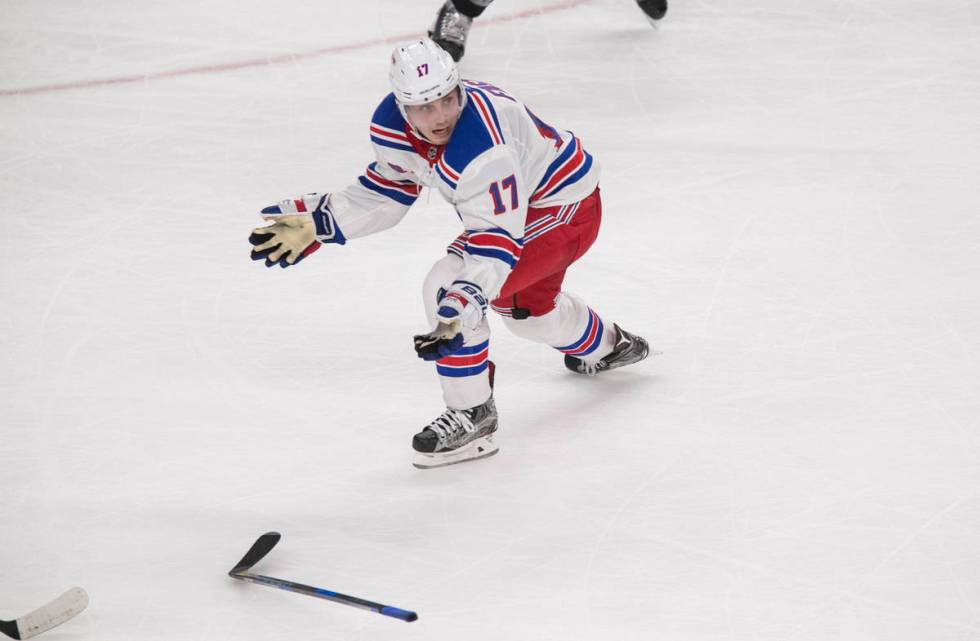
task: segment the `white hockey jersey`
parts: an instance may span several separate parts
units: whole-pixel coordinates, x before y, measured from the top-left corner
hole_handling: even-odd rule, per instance
[[[418,197],[422,185],[437,189],[455,208],[466,230],[456,244],[464,263],[460,279],[479,286],[487,300],[494,298],[519,260],[525,243],[570,220],[568,207],[553,215],[538,212],[529,221],[528,208],[540,209],[576,203],[590,195],[598,185],[600,168],[573,133],[546,125],[521,102],[487,82],[462,81],[468,98],[448,143],[439,147],[419,138],[401,115],[392,93],[381,102],[371,119],[370,134],[376,157],[356,183],[330,195],[327,208],[316,219],[318,241],[338,243],[384,230],[398,223]]]

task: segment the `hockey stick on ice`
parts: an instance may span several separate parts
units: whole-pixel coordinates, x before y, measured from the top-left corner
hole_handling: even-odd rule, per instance
[[[69,620],[84,610],[88,604],[88,594],[81,588],[76,587],[69,590],[50,603],[13,621],[0,620],[0,630],[6,635],[15,639],[29,639],[61,624]]]
[[[259,537],[250,549],[229,573],[232,578],[268,586],[327,600],[374,612],[409,622],[415,621],[419,617],[416,613],[335,592],[282,579],[249,573],[250,568],[268,554],[281,538],[278,532],[268,532]]]

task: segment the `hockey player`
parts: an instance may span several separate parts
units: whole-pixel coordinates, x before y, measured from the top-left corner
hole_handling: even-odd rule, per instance
[[[389,75],[392,91],[375,110],[369,130],[376,157],[356,183],[331,194],[310,194],[263,209],[262,215],[273,224],[252,230],[252,258],[283,267],[294,265],[324,244],[339,244],[389,228],[400,221],[418,197],[422,185],[438,191],[456,209],[465,230],[431,268],[422,289],[431,331],[415,337],[415,350],[422,359],[434,361],[448,409],[413,437],[417,468],[436,467],[491,455],[498,450],[491,438],[498,425],[492,390],[494,368],[488,357],[490,331],[486,316],[489,307],[502,316],[506,326],[518,336],[556,348],[571,371],[590,376],[642,360],[650,353],[646,341],[609,322],[576,297],[561,291],[566,268],[587,251],[597,236],[601,213],[598,166],[576,136],[548,125],[517,99],[488,83],[462,80],[450,55],[427,38],[397,47],[392,55]]]
[[[433,25],[428,34],[434,41],[450,53],[457,62],[463,57],[467,38],[473,20],[480,15],[494,0],[446,0],[444,4],[438,11]],[[636,0],[637,4],[651,22],[662,19],[667,11],[667,0]]]

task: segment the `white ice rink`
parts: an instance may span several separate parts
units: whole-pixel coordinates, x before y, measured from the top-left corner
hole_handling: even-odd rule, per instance
[[[630,0],[500,0],[475,24],[462,75],[493,82],[523,98],[546,122],[575,132],[603,166],[604,226],[592,251],[570,270],[566,285],[609,319],[647,337],[664,355],[590,381],[565,371],[559,353],[515,338],[494,318],[500,453],[491,459],[425,472],[411,467],[411,435],[444,409],[432,366],[415,358],[410,337],[425,327],[419,288],[426,271],[460,229],[451,208],[428,191],[400,225],[381,235],[325,248],[293,270],[270,269],[249,260],[248,234],[260,208],[281,198],[345,186],[372,160],[366,124],[384,93],[390,42],[423,32],[440,0],[120,1],[0,0],[0,619],[13,619],[78,584],[92,597],[84,614],[41,637],[52,641],[397,640],[452,641],[971,641],[980,634],[980,0],[674,1],[659,28],[651,28]],[[415,624],[233,580],[224,575],[259,534],[278,529],[284,540],[255,570],[419,611]]]

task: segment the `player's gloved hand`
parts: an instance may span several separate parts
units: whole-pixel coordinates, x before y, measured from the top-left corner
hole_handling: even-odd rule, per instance
[[[447,292],[441,294],[436,316],[437,326],[433,331],[414,337],[415,349],[419,357],[425,360],[436,360],[453,354],[463,347],[464,339],[462,332],[464,328],[472,330],[479,326],[485,316],[487,303],[481,289],[475,284],[463,281],[455,281]]]
[[[272,221],[271,225],[253,229],[248,241],[254,246],[250,256],[254,260],[265,260],[266,267],[271,267],[277,264],[283,268],[296,264],[317,250],[322,244],[316,240],[316,233],[313,220],[309,212],[317,209],[329,195],[327,194],[310,193],[304,195],[299,199],[288,199],[262,210],[261,215],[266,221]]]
[[[439,322],[437,326],[432,332],[414,336],[414,346],[418,356],[427,361],[433,361],[451,355],[463,347],[464,339],[463,335],[459,328],[459,320],[452,323]]]

